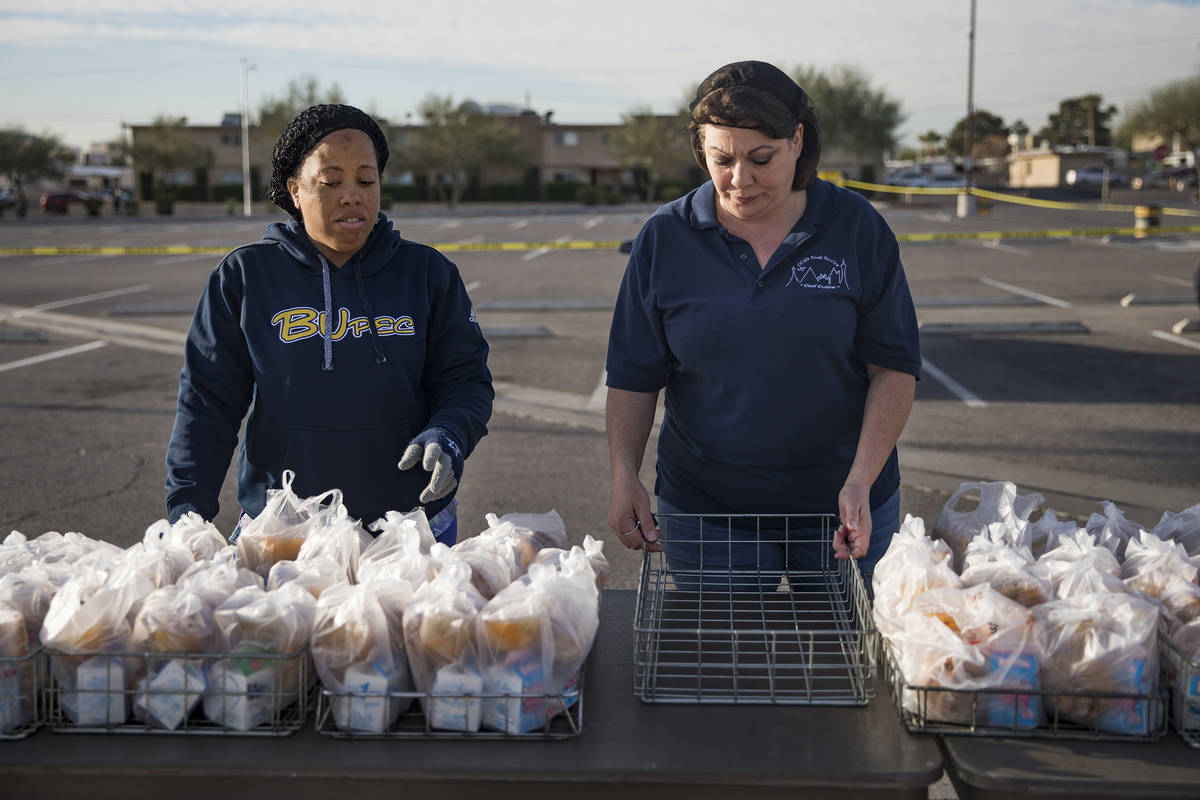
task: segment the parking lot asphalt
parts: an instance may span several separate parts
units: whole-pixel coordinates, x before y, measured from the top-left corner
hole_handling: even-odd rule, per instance
[[[984,239],[902,245],[903,261],[918,308],[925,368],[912,417],[901,440],[902,510],[932,521],[962,480],[1008,480],[1046,497],[1045,506],[1083,521],[1109,499],[1147,528],[1162,515],[1200,502],[1200,335],[1170,333],[1175,321],[1197,315],[1192,279],[1200,254],[1199,234],[1145,238]],[[139,540],[147,526],[163,516],[164,451],[172,426],[183,339],[195,301],[219,254],[0,256],[0,534],[75,530],[124,545]],[[626,259],[614,249],[567,250],[533,246],[512,252],[449,251],[459,266],[489,339],[498,399],[488,435],[468,462],[460,496],[460,530],[466,535],[482,529],[486,512],[559,510],[575,543],[587,535],[605,538],[617,588],[634,586],[640,556],[621,550],[607,534],[608,465],[603,426],[603,370],[609,320]],[[403,211],[393,217],[407,238],[434,244],[617,242],[632,238],[652,209],[644,207]],[[229,248],[257,238],[274,218],[0,219],[0,247],[190,246]],[[1131,227],[1132,215],[1114,212],[1054,211],[997,204],[991,213],[960,221],[950,203],[896,204],[879,204],[896,233]],[[226,481],[217,526],[228,533],[237,515],[232,476]],[[653,483],[652,451],[642,476]]]

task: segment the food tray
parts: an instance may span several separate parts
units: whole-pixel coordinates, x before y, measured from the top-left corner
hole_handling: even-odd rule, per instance
[[[39,648],[22,657],[0,658],[0,739],[6,740],[21,739],[36,731],[43,723],[42,689],[44,681],[46,655],[43,649]]]
[[[1165,635],[1160,632],[1159,636],[1162,646],[1160,650],[1164,658],[1167,679],[1170,687],[1172,724],[1177,733],[1193,748],[1200,748],[1200,662],[1187,656]]]
[[[334,691],[322,686],[318,697],[316,728],[318,732],[335,738],[358,739],[518,739],[559,740],[575,737],[581,733],[583,722],[583,672],[582,666],[578,676],[562,694],[531,693],[517,694],[486,692],[463,694],[428,692],[394,692],[370,694]],[[507,729],[497,730],[481,727],[476,730],[454,730],[434,728],[423,709],[431,703],[438,703],[453,716],[465,715],[469,712],[492,721],[492,727]],[[523,711],[542,709],[552,715],[545,723],[522,731],[518,717]],[[384,730],[389,704],[397,704],[406,709]]]
[[[884,674],[903,725],[909,732],[964,736],[1099,740],[1114,741],[1155,741],[1165,733],[1167,722],[1166,694],[1161,691],[1146,693],[1054,692],[1033,689],[1025,690],[1009,688],[969,690],[913,685],[905,681],[898,666],[892,646],[885,641],[883,645]],[[1084,724],[1061,717],[1057,709],[1065,702],[1090,704],[1094,711],[1089,723]],[[1115,726],[1099,714],[1102,707],[1120,709],[1125,725]],[[948,722],[938,718],[938,709],[949,709],[962,721]]]
[[[832,558],[832,539],[838,523],[833,515],[665,515],[660,515],[663,547],[698,553],[698,568],[670,570],[665,552],[644,552],[635,611],[634,674],[636,695],[645,702],[864,706],[874,695],[875,636],[867,592],[856,562]],[[672,541],[672,520],[698,528],[705,545],[702,550],[682,536]],[[733,568],[735,547],[750,554],[750,565]],[[812,558],[805,569],[791,567],[799,549]],[[781,552],[780,566],[767,561],[772,552]]]
[[[49,672],[45,696],[46,724],[55,732],[197,735],[285,736],[302,727],[314,703],[316,688],[315,674],[308,648],[289,654],[257,653],[84,653],[49,650]]]

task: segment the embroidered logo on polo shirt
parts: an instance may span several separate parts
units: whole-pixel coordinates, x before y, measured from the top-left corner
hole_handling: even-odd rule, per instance
[[[791,268],[791,275],[786,286],[797,285],[802,288],[824,290],[848,288],[846,281],[846,263],[844,259],[839,262],[830,257],[821,255],[812,255],[804,258]]]

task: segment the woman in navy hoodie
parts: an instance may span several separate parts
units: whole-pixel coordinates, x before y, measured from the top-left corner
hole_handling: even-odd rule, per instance
[[[245,432],[238,458],[238,499],[244,513],[232,540],[244,522],[262,512],[268,490],[280,488],[284,470],[295,471],[294,490],[303,497],[338,488],[350,513],[369,525],[390,510],[407,511],[422,504],[438,539],[453,544],[457,532],[455,492],[467,457],[485,433],[494,395],[487,363],[488,348],[456,266],[432,248],[405,240],[380,211],[380,178],[390,153],[383,133],[370,115],[346,105],[315,105],[289,123],[274,149],[269,195],[293,219],[270,225],[261,241],[235,249],[212,271],[189,330],[174,427],[167,454],[167,509],[171,522],[190,510],[211,521],[218,512],[218,496],[244,420]]]

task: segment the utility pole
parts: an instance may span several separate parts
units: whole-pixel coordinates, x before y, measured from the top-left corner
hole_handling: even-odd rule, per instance
[[[970,13],[970,21],[968,29],[969,51],[967,99],[967,114],[964,139],[964,191],[958,197],[957,217],[973,217],[975,210],[975,199],[971,192],[973,184],[974,161],[973,159],[974,129],[973,78],[974,72],[975,44],[976,0],[971,0]]]
[[[249,65],[246,58],[241,58],[241,65],[242,84],[241,89],[241,137],[242,159],[243,195],[243,209],[244,217],[249,218],[252,213],[252,192],[250,170],[249,130],[248,70],[255,69],[255,65]]]

